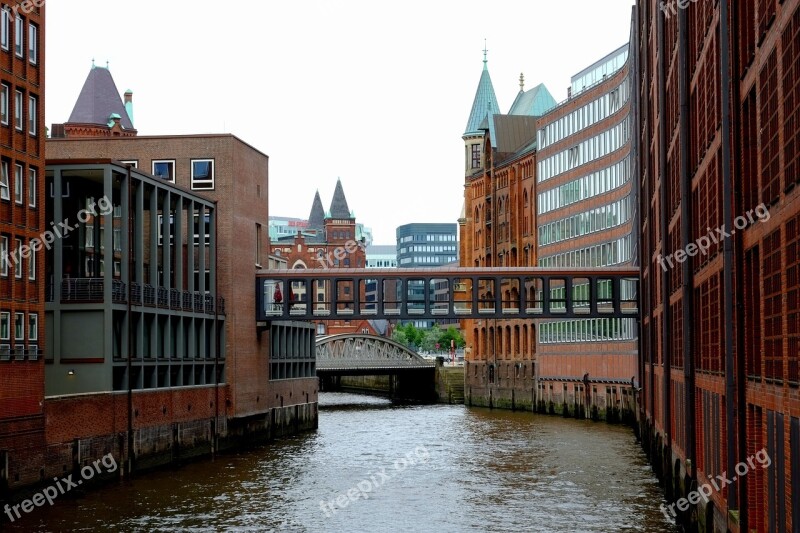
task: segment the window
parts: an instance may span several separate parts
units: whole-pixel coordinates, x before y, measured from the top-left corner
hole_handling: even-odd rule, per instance
[[[29,255],[28,264],[28,274],[29,280],[36,280],[36,252],[31,248]]]
[[[36,207],[37,201],[36,202],[37,188],[37,170],[34,168],[29,168],[28,175],[28,201],[30,207]]]
[[[37,64],[38,48],[38,41],[37,39],[38,29],[34,24],[29,24],[28,38],[29,60],[30,64]]]
[[[22,205],[24,197],[23,190],[23,185],[24,167],[20,164],[15,164],[15,177],[14,188],[15,202]]]
[[[480,168],[481,160],[481,150],[480,145],[476,144],[472,146],[472,169]]]
[[[175,182],[175,160],[155,160],[152,164],[152,172],[154,176],[168,181]]]
[[[23,95],[22,91],[17,90],[15,94],[15,125],[16,129],[22,131],[24,122],[23,121]]]
[[[191,186],[193,190],[214,190],[214,160],[192,160],[191,165],[192,165]]]
[[[8,85],[2,84],[0,91],[0,122],[4,125],[8,125],[9,117],[9,101],[10,89]]]
[[[0,45],[4,51],[9,49],[9,32],[10,28],[9,23],[9,12],[2,8],[0,16]]]
[[[38,341],[38,314],[34,313],[29,313],[28,317],[28,341]]]
[[[29,96],[28,120],[29,128],[29,134],[35,136],[37,135],[37,119],[38,113],[37,98],[34,96]]]
[[[24,341],[24,313],[15,313],[15,321],[14,328],[15,326],[15,331],[14,335],[15,341]]]
[[[256,222],[255,229],[256,227],[255,258],[255,263],[256,267],[261,267],[262,246],[262,225]]]
[[[15,249],[13,255],[15,259],[14,271],[16,279],[21,279],[23,270],[22,259],[20,252],[22,245],[22,239],[15,239]]]
[[[4,236],[0,236],[0,276],[8,276],[9,259],[8,250],[8,237]]]
[[[138,168],[138,160],[122,160],[124,161],[119,161],[123,164],[130,165],[134,168]]]
[[[24,50],[24,19],[20,16],[17,15],[15,19],[15,52],[16,56],[21,58],[24,57],[23,48]]]

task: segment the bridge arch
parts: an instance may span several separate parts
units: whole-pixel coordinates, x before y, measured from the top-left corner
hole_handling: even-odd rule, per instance
[[[323,336],[318,336],[316,342],[316,364],[317,372],[346,373],[391,373],[396,371],[431,368],[435,367],[435,361],[427,360],[405,346],[388,338],[368,334],[348,333]]]

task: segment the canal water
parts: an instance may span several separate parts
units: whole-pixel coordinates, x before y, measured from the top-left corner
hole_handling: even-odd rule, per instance
[[[78,499],[59,501],[52,507],[39,508],[7,528],[12,531],[204,532],[208,531],[367,532],[642,532],[677,532],[658,509],[664,497],[631,431],[626,427],[524,413],[451,406],[394,406],[382,398],[336,393],[321,394],[319,429],[315,432],[276,442],[262,448],[193,463],[180,468],[141,475],[131,481],[107,486]]]

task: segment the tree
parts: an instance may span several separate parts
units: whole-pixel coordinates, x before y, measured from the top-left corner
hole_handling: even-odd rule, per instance
[[[456,348],[462,348],[465,343],[464,339],[461,333],[458,329],[451,325],[446,331],[442,332],[438,340],[439,343],[442,347],[442,349],[449,350],[451,342],[453,339]]]

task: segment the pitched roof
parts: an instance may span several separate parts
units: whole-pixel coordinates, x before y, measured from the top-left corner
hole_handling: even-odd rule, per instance
[[[492,115],[489,119],[489,133],[492,146],[498,153],[503,154],[511,153],[515,152],[532,141],[536,139],[536,117],[524,115],[520,116],[516,115]]]
[[[110,116],[116,113],[121,119],[121,126],[126,129],[134,129],[131,121],[109,70],[105,68],[93,66],[85,82],[67,123],[108,125]]]
[[[316,191],[308,221],[308,228],[320,229],[324,228],[324,222],[325,214],[319,193],[319,191]]]
[[[336,186],[329,210],[329,214],[331,218],[352,218],[343,189],[340,178],[337,182]]]
[[[500,111],[485,59],[484,60],[484,67],[480,79],[464,135],[481,134],[482,132],[480,126],[487,115],[500,113]]]
[[[526,91],[520,91],[511,107],[508,114],[513,115],[541,116],[558,104],[544,84],[540,84],[535,87]]]

